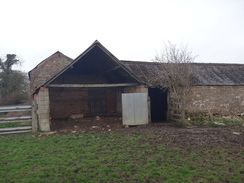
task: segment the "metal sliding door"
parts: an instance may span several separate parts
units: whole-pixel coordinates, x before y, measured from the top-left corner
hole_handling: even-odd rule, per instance
[[[123,94],[122,95],[122,110],[123,124],[126,125],[137,125],[148,124],[148,100],[147,93],[125,93]]]

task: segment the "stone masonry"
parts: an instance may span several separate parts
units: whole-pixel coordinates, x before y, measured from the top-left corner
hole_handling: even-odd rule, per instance
[[[187,104],[187,111],[191,113],[200,112],[208,112],[215,113],[223,115],[237,115],[244,114],[244,86],[193,86],[195,87],[191,87],[188,97]]]
[[[48,88],[42,87],[41,87],[38,94],[37,98],[38,114],[39,130],[42,131],[50,131],[50,115],[49,98],[49,92]]]

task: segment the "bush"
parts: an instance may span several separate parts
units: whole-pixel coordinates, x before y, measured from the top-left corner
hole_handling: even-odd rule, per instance
[[[11,93],[5,97],[0,99],[0,105],[15,105],[27,103],[30,103],[30,100],[29,93],[16,91],[12,93]]]

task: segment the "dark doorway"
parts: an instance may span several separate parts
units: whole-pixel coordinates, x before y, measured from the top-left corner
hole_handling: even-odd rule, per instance
[[[90,116],[94,116],[98,115],[101,116],[105,116],[106,114],[107,103],[106,100],[106,90],[99,89],[95,89],[93,90],[89,90],[89,100],[90,112]]]
[[[167,112],[168,108],[167,97],[167,90],[162,90],[158,88],[149,88],[149,94],[151,106],[151,121],[154,122],[162,122],[167,120]]]

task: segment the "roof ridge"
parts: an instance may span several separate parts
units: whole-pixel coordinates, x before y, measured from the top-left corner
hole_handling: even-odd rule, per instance
[[[203,65],[221,65],[225,66],[230,65],[244,65],[243,63],[210,63],[198,62],[194,62],[190,64]],[[147,61],[141,61],[125,60],[119,60],[122,62],[126,62],[130,63],[129,62],[133,63],[144,64],[160,64],[164,62]]]

